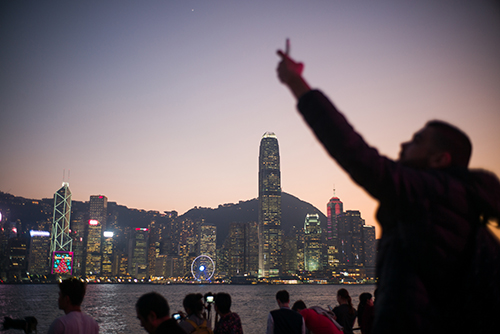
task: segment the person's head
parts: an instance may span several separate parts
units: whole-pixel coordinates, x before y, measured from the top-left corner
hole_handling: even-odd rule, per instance
[[[80,279],[76,278],[69,278],[59,282],[59,300],[58,298],[59,309],[65,310],[74,307],[78,307],[82,304],[86,291],[86,283]]]
[[[149,333],[154,333],[155,329],[165,320],[169,319],[169,313],[170,309],[167,301],[164,297],[159,294],[155,292],[151,292],[141,296],[136,303],[136,307],[137,317],[140,321],[143,328]]]
[[[305,304],[302,300],[297,300],[293,305],[292,310],[297,311],[295,312],[300,312],[302,310],[307,308]]]
[[[414,134],[412,140],[401,144],[401,149],[399,161],[404,165],[420,169],[427,169],[432,168],[437,169],[449,167],[467,167],[470,159],[472,148],[470,140],[466,134],[456,127],[445,122],[437,120],[427,122],[423,129]]]
[[[276,293],[276,299],[280,307],[289,303],[289,293],[285,290],[281,290]]]
[[[373,301],[372,299],[373,297],[371,293],[365,292],[366,293],[362,293],[359,297],[359,306],[364,306],[368,304],[369,305],[373,305]]]
[[[199,315],[203,312],[204,307],[203,300],[203,295],[199,293],[197,294],[190,294],[186,295],[183,301],[183,306],[185,310],[188,315],[194,314]]]
[[[215,295],[214,302],[215,308],[218,313],[222,315],[229,313],[230,313],[231,302],[231,298],[229,294],[221,292],[222,293],[218,293]]]
[[[345,304],[347,304],[349,307],[349,313],[352,314],[355,312],[354,308],[352,304],[352,300],[348,292],[345,288],[342,288],[338,290],[337,295],[337,300],[340,305]]]

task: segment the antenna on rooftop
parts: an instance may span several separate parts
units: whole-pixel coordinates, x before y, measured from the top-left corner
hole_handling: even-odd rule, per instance
[[[333,184],[333,195],[335,198],[335,184]]]

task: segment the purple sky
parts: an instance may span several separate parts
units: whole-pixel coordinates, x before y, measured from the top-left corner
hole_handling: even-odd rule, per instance
[[[176,210],[181,214],[194,206],[210,207],[258,197],[258,152],[261,136],[267,131],[274,132],[279,139],[283,190],[311,203],[324,212],[334,186],[346,209],[360,210],[367,223],[375,225],[374,212],[377,204],[329,158],[297,113],[292,95],[276,80],[277,48],[283,48],[287,37],[291,39],[291,56],[305,63],[305,76],[311,84],[327,93],[367,141],[389,157],[397,158],[400,143],[405,141],[429,119],[443,119],[460,127],[471,136],[474,146],[472,167],[481,167],[500,174],[500,61],[500,11],[493,2],[479,1],[312,1],[204,1],[50,1],[4,1],[0,6],[0,190],[29,198],[51,197],[61,184],[64,170],[71,170],[70,185],[75,200],[86,201],[90,195],[103,194],[110,200],[130,207],[151,210]]]

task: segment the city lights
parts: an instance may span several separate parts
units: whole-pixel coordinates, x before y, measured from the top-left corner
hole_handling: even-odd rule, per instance
[[[46,231],[40,231],[30,230],[30,236],[33,237],[39,236],[44,237],[50,237],[50,232]]]

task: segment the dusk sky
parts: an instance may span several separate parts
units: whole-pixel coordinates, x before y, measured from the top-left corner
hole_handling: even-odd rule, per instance
[[[63,180],[63,169],[75,200],[88,201],[90,195],[104,194],[111,201],[133,208],[184,213],[194,206],[211,207],[258,197],[258,146],[265,131],[275,132],[280,144],[282,189],[325,212],[334,187],[346,210],[359,210],[368,224],[375,225],[376,202],[350,180],[346,173],[328,156],[296,110],[295,98],[276,78],[277,49],[284,48],[286,37],[291,39],[291,57],[305,63],[304,75],[311,85],[324,91],[368,142],[389,158],[397,158],[401,143],[407,140],[430,119],[442,119],[458,126],[470,135],[474,146],[471,167],[488,169],[500,176],[500,11],[493,1],[342,1],[338,0],[286,1],[231,1],[189,0],[183,1],[2,1],[0,8],[0,191],[29,198],[51,198]]]

